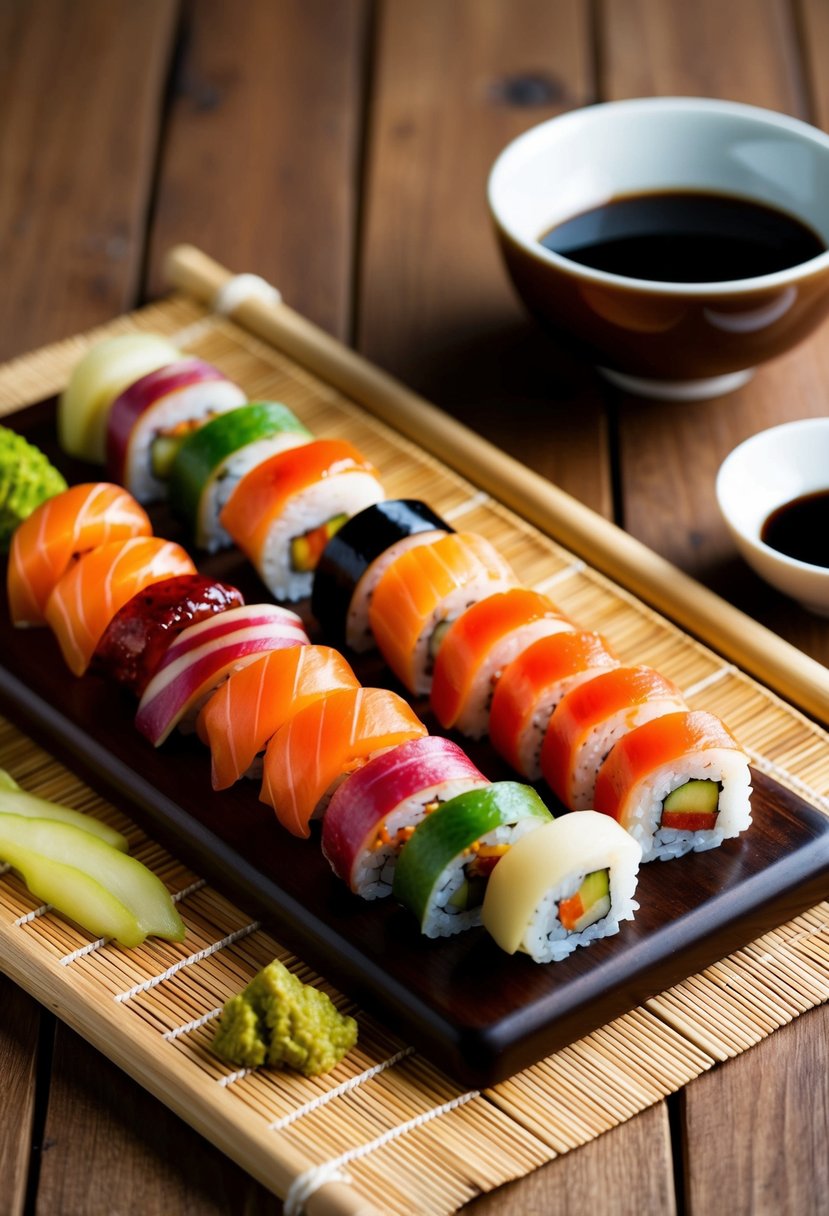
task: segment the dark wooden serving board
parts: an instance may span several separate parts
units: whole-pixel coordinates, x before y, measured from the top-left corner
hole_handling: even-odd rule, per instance
[[[244,781],[219,794],[211,789],[209,755],[194,737],[177,735],[156,751],[133,729],[134,700],[101,676],[72,677],[49,630],[14,630],[5,609],[0,615],[0,704],[5,713],[121,806],[174,853],[269,926],[281,941],[465,1084],[480,1087],[497,1082],[599,1026],[815,904],[829,893],[829,818],[760,772],[754,772],[753,825],[744,836],[709,852],[642,867],[637,895],[641,911],[615,935],[548,967],[502,953],[482,929],[437,942],[421,937],[411,915],[391,900],[366,903],[351,895],[331,872],[320,851],[317,825],[310,840],[298,840],[285,831],[258,798],[258,785]],[[5,421],[48,452],[72,482],[97,479],[99,470],[66,461],[54,447],[54,403],[44,402]],[[201,570],[237,584],[251,603],[268,596],[248,565],[235,550],[199,563]],[[474,746],[457,738],[489,778],[515,777],[484,742]],[[395,687],[377,657],[353,664],[363,684]],[[160,511],[154,522],[158,535],[183,540],[175,522]],[[439,732],[422,703],[416,704],[431,731]],[[554,813],[560,811],[548,791],[541,790]]]

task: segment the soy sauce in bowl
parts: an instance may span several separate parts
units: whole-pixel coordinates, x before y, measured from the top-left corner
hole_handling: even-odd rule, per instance
[[[770,205],[731,195],[700,190],[678,190],[619,195],[608,202],[561,221],[540,238],[541,244],[551,251],[591,268],[636,279],[683,283],[720,282],[754,278],[794,267],[824,253],[827,245],[804,222]]]
[[[829,567],[829,488],[800,496],[780,506],[770,513],[761,527],[760,538],[765,544],[791,558],[820,567]]]

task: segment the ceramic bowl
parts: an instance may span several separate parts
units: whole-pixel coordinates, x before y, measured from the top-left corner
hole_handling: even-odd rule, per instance
[[[805,609],[823,616],[829,616],[829,566],[816,565],[788,556],[761,540],[762,528],[769,515],[783,505],[806,495],[829,490],[829,417],[816,417],[793,421],[759,432],[736,447],[720,466],[716,481],[716,494],[719,507],[739,552],[756,573],[780,591],[800,602]],[[823,534],[827,555],[829,562],[829,535]]]
[[[731,102],[697,98],[648,98],[598,104],[569,112],[526,131],[505,148],[490,171],[488,203],[506,266],[518,293],[532,314],[544,325],[578,345],[605,375],[625,389],[647,396],[688,400],[729,391],[744,383],[758,364],[789,349],[813,331],[829,311],[829,135],[805,123],[776,112]],[[802,221],[819,239],[825,251],[784,271],[730,281],[677,283],[638,279],[587,267],[542,245],[540,237],[565,220],[624,195],[689,190],[731,195],[776,208]]]

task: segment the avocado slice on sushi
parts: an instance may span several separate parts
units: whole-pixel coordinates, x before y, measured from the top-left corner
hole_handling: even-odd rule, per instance
[[[320,525],[291,540],[291,562],[293,569],[299,572],[307,572],[315,569],[328,542],[345,523],[349,517],[346,513],[338,513]]]
[[[692,779],[679,786],[668,794],[664,800],[660,827],[694,831],[713,829],[715,825],[721,789],[721,783],[706,779]]]
[[[574,895],[559,901],[558,911],[561,925],[570,932],[580,932],[605,917],[610,910],[609,869],[600,869],[587,874]]]

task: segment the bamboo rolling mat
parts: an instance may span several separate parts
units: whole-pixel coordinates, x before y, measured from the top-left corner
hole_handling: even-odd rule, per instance
[[[265,929],[146,836],[123,812],[104,801],[8,721],[0,720],[0,762],[29,790],[95,814],[127,833],[132,852],[156,871],[172,891],[188,929],[180,945],[152,941],[130,952],[96,941],[38,905],[10,870],[0,875],[0,967],[279,1196],[290,1198],[285,1210],[311,1213],[450,1213],[472,1197],[522,1175],[641,1111],[720,1061],[735,1056],[829,996],[829,903],[821,904],[578,1042],[488,1090],[463,1091],[393,1032],[350,1002],[281,946]],[[346,435],[380,470],[388,495],[424,498],[443,518],[494,540],[524,583],[547,591],[573,620],[605,633],[624,662],[649,663],[680,684],[692,708],[708,708],[725,720],[748,749],[753,764],[829,815],[829,736],[791,702],[826,718],[826,671],[781,644],[767,649],[767,671],[758,667],[764,632],[730,609],[716,651],[662,615],[672,606],[658,601],[660,568],[629,549],[627,567],[609,578],[605,557],[617,530],[553,497],[546,525],[536,496],[523,519],[518,494],[507,476],[504,495],[496,494],[487,446],[450,421],[448,433],[406,392],[347,352],[337,373],[338,348],[280,305],[258,298],[233,308],[235,322],[214,313],[207,304],[228,274],[186,248],[171,259],[171,277],[184,291],[94,331],[16,360],[0,369],[0,413],[59,392],[77,358],[99,337],[137,328],[166,334],[183,349],[217,364],[252,397],[282,400],[318,435]],[[268,1070],[234,1072],[210,1054],[213,1023],[224,1001],[274,956],[284,959],[305,980],[317,983],[360,1022],[359,1046],[332,1072],[316,1080]],[[704,592],[696,603],[704,619],[715,606]]]

